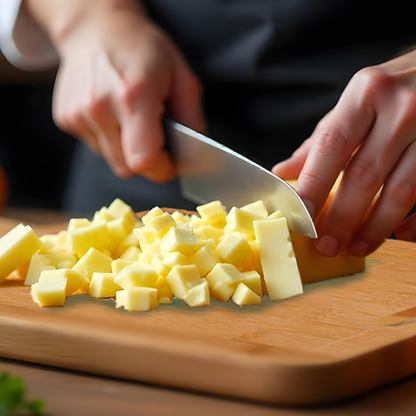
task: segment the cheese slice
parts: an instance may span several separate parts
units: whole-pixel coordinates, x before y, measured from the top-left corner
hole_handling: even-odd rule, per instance
[[[268,294],[271,300],[284,299],[303,293],[303,288],[294,252],[286,219],[284,217],[279,219],[254,221],[253,225],[256,238]]]

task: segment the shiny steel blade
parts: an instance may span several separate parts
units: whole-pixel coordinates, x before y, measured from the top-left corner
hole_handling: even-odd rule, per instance
[[[167,125],[169,138],[179,175],[182,195],[187,199],[197,204],[201,204],[216,200],[220,200],[228,210],[234,206],[239,207],[262,199],[270,213],[280,209],[288,220],[289,229],[312,238],[317,238],[317,233],[312,220],[302,200],[291,185],[262,167],[230,149],[176,122],[168,121]]]

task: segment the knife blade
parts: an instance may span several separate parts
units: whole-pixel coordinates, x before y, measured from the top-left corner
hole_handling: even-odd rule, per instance
[[[184,198],[201,205],[219,199],[228,210],[234,206],[240,207],[258,200],[263,201],[269,213],[279,210],[285,215],[290,229],[300,234],[313,238],[317,238],[317,233],[311,217],[306,207],[300,197],[291,185],[254,162],[223,145],[172,120],[167,120],[166,124],[169,143],[178,170],[181,192]]]

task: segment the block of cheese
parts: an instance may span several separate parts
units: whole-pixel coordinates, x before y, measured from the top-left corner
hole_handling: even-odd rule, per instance
[[[88,278],[84,275],[74,270],[70,269],[61,269],[57,270],[46,270],[42,272],[39,278],[39,282],[52,282],[56,281],[60,279],[66,279],[66,284],[65,295],[69,296],[84,286],[89,282]]]
[[[159,276],[159,277],[154,285],[154,288],[157,289],[158,295],[157,293],[159,303],[165,303],[170,303],[174,296],[174,295],[166,279],[167,278],[163,276]],[[166,299],[170,300],[167,302]],[[163,299],[162,301],[160,300]]]
[[[210,288],[212,297],[216,300],[222,302],[227,302],[232,296],[235,290],[236,286],[231,286],[226,283],[227,282],[222,281],[218,281],[214,286]]]
[[[252,270],[252,271],[243,272],[244,280],[244,284],[249,288],[255,293],[260,296],[262,296],[262,291],[263,293],[262,287],[261,276],[256,271]]]
[[[133,231],[131,224],[127,222],[124,218],[119,218],[107,222],[107,228],[109,237],[109,241],[106,247],[111,251],[112,251],[120,244],[123,239]]]
[[[216,252],[212,248],[208,246],[204,246],[197,251],[197,252],[193,254],[190,260],[192,264],[195,264],[198,270],[200,276],[203,277],[207,275],[213,268],[217,263],[220,263],[220,259]]]
[[[251,305],[261,305],[261,297],[243,283],[240,283],[235,290],[233,295],[231,299],[235,303],[240,306]]]
[[[159,216],[161,216],[165,213],[164,212],[160,207],[156,206],[149,211],[142,217],[142,221],[144,225],[146,225],[152,220]]]
[[[124,294],[122,296],[124,302],[124,306],[126,310],[132,311],[145,312],[157,308],[158,304],[157,297],[157,291],[155,288],[141,287],[131,287],[124,290]]]
[[[185,255],[187,255],[191,253],[196,242],[192,227],[187,226],[187,224],[172,227],[163,237],[161,241],[160,246],[162,253],[165,254],[169,252],[173,252],[177,251]]]
[[[226,212],[220,201],[212,201],[212,202],[199,206],[196,208],[204,222],[211,225],[215,227],[222,228],[226,225]]]
[[[240,282],[244,281],[244,277],[233,264],[217,263],[211,271],[206,277],[210,288],[214,288],[218,282],[222,282],[234,290]]]
[[[291,231],[291,238],[298,265],[299,271],[304,284],[313,283],[338,277],[347,276],[362,272],[365,268],[365,258],[359,258],[352,255],[348,248],[344,248],[337,256],[330,258],[323,255],[315,246],[316,240],[301,235]],[[340,180],[340,178],[333,187],[324,207],[319,215],[314,222],[317,229],[319,230],[319,226],[334,196]],[[294,186],[296,182],[289,182]]]
[[[103,254],[97,250],[92,247],[73,267],[72,269],[86,276],[90,282],[93,273],[98,272],[108,273],[112,272],[111,265],[113,259],[110,257]]]
[[[91,280],[89,288],[89,295],[93,297],[101,299],[102,298],[106,298],[115,297],[117,291],[121,291],[123,289],[119,285],[114,282],[114,278],[115,278],[114,274],[110,273],[94,273]]]
[[[48,259],[43,255],[33,255],[30,261],[24,284],[30,286],[35,283],[37,283],[42,272],[46,270],[53,270],[56,268],[51,265]]]
[[[186,295],[189,290],[196,286],[200,285],[202,282],[201,278],[195,265],[187,265],[183,266],[179,265],[175,265],[169,273],[166,278],[167,281],[171,289],[175,296],[179,299],[183,299]]]
[[[224,237],[217,247],[217,253],[222,260],[226,263],[231,263],[237,267],[244,263],[244,262],[253,252],[252,248],[246,239],[242,234],[233,232],[226,235]]]
[[[115,277],[114,282],[120,286],[124,289],[131,287],[153,287],[156,282],[158,278],[156,271],[152,268],[142,265],[134,264],[125,268]]]
[[[24,263],[29,260],[36,251],[43,245],[30,226],[26,226],[21,223],[14,228],[2,237],[0,239],[0,284],[7,276]]]
[[[233,232],[233,231],[241,233],[247,235],[249,239],[255,239],[253,225],[253,221],[258,220],[263,220],[264,217],[233,207],[227,215],[226,220],[229,231]]]
[[[210,305],[210,293],[208,284],[206,281],[190,289],[187,293],[183,299],[189,306],[193,307]]]
[[[42,307],[53,306],[63,306],[65,299],[66,279],[59,279],[54,282],[40,282],[36,283],[31,286],[31,293],[33,300],[37,303]]]
[[[268,212],[262,200],[258,200],[258,201],[248,204],[240,208],[242,210],[265,218],[268,216]]]
[[[108,208],[108,212],[112,217],[116,218],[123,218],[134,228],[138,220],[132,208],[119,198],[116,198],[110,205]]]
[[[146,228],[151,231],[153,235],[157,238],[162,238],[171,227],[176,226],[176,223],[174,219],[171,215],[167,213],[163,213],[162,215],[157,216],[149,221],[146,225]]]
[[[254,221],[254,230],[261,260],[264,277],[269,297],[272,300],[285,299],[303,293],[303,288],[287,224],[286,218],[279,219]]]
[[[116,277],[125,267],[130,266],[134,263],[133,262],[128,260],[116,259],[117,260],[112,261],[111,266],[112,272]]]

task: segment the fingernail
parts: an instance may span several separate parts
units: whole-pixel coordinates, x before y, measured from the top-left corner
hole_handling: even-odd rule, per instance
[[[334,257],[338,252],[339,247],[339,243],[337,239],[334,237],[330,235],[325,235],[321,237],[320,237],[317,242],[317,249],[323,254],[328,257]]]
[[[416,239],[415,235],[412,231],[408,230],[401,232],[398,237],[400,240],[407,241],[413,241]]]
[[[309,213],[313,220],[315,213],[315,207],[314,203],[309,200],[305,199],[303,201]]]
[[[350,251],[354,256],[359,257],[365,257],[369,251],[369,244],[361,238],[357,238],[350,243],[349,248]]]

